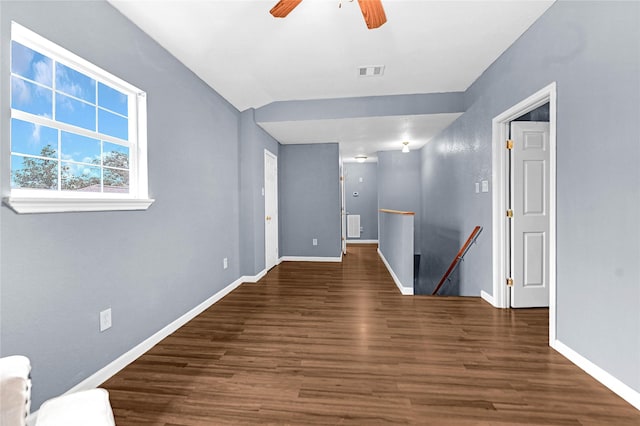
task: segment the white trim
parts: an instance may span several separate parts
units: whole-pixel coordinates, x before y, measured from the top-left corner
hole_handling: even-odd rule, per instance
[[[492,252],[493,274],[493,292],[494,306],[501,308],[506,308],[510,307],[509,291],[506,285],[505,250],[506,223],[504,216],[506,205],[504,198],[504,188],[507,177],[505,172],[506,158],[506,150],[504,146],[507,136],[509,122],[525,113],[530,111],[548,102],[550,106],[550,170],[549,193],[550,197],[549,210],[550,231],[549,236],[549,290],[550,294],[549,307],[549,342],[555,341],[556,323],[556,155],[556,112],[557,90],[556,83],[553,82],[494,118],[492,122],[492,177],[494,190],[492,194]]]
[[[348,244],[378,244],[378,240],[377,239],[373,240],[353,240],[347,239],[346,242]]]
[[[241,277],[189,311],[134,347],[81,382],[69,389],[65,394],[96,388],[148,351],[162,340],[174,332],[224,297],[243,283],[245,277]]]
[[[342,262],[342,256],[338,257],[322,257],[300,256],[280,256],[280,262],[286,262],[290,261],[299,262]]]
[[[151,199],[123,198],[44,198],[7,197],[2,201],[17,213],[46,213],[69,212],[109,211],[116,210],[147,210],[155,200]]]
[[[276,169],[275,184],[275,194],[276,212],[272,218],[275,225],[276,233],[276,246],[275,261],[274,265],[269,265],[268,262],[269,254],[268,250],[269,250],[267,239],[267,229],[265,221],[263,219],[263,233],[265,253],[265,268],[269,269],[274,266],[278,265],[280,263],[279,252],[279,236],[278,231],[279,223],[279,219],[277,207],[279,194],[278,189],[278,156],[267,149],[264,149],[263,166],[263,191],[262,191],[264,207],[264,215],[267,216],[267,179],[266,158],[270,157],[275,160]]]
[[[480,295],[482,299],[491,305],[495,307],[496,307],[495,305],[493,296],[489,294],[482,290]]]
[[[393,279],[396,285],[400,291],[402,295],[413,295],[414,291],[413,287],[408,287],[404,286],[395,273],[386,259],[378,247],[377,252]]]
[[[257,274],[253,276],[244,276],[239,279],[243,281],[244,282],[251,283],[255,283],[257,282],[265,276],[268,271],[264,269]]]
[[[550,345],[554,349],[588,374],[608,388],[637,409],[640,410],[640,393],[619,380],[563,343],[558,340],[553,340]]]

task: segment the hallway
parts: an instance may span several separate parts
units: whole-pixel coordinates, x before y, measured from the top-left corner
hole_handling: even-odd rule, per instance
[[[284,262],[277,266],[255,285],[246,282],[102,385],[109,390],[117,425],[168,425],[271,424],[313,425],[350,424],[368,425],[381,424],[594,424],[640,425],[640,413],[548,346],[548,310],[496,310],[478,298],[401,296],[372,245],[349,245],[343,263]]]

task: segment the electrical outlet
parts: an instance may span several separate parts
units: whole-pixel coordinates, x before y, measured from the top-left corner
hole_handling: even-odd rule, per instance
[[[100,331],[102,332],[108,329],[112,326],[112,315],[111,308],[109,308],[105,310],[100,312]]]
[[[223,269],[227,269],[228,267],[228,258],[224,257],[226,258],[223,258]]]
[[[312,245],[315,246],[319,245],[318,244],[318,241],[315,237],[312,241]]]

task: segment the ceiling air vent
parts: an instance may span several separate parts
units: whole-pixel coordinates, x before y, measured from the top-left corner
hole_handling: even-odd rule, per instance
[[[378,65],[374,66],[362,66],[358,68],[358,73],[360,77],[365,77],[382,76],[384,73],[385,66],[381,65]]]

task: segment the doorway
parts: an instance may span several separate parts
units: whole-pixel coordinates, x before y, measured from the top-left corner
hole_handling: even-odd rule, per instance
[[[265,211],[265,270],[268,271],[278,263],[278,205],[277,156],[265,149],[264,154],[264,189]]]
[[[510,138],[511,122],[547,103],[549,104],[548,145],[548,164],[545,173],[548,178],[545,182],[547,204],[544,211],[548,214],[548,231],[543,247],[547,248],[545,255],[547,265],[544,274],[548,276],[549,335],[551,342],[555,340],[556,241],[556,205],[555,201],[556,185],[556,84],[552,83],[504,112],[493,119],[492,175],[494,190],[492,194],[492,220],[493,296],[490,300],[495,307],[504,308],[512,307],[512,288],[509,284],[511,268],[516,268],[515,264],[510,264],[513,234],[512,220],[508,219],[510,204],[509,195],[513,195],[510,186],[510,178],[509,161],[510,151],[507,147],[507,142]],[[530,238],[531,247],[541,247],[541,238]]]

